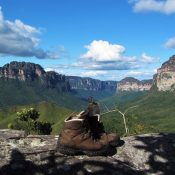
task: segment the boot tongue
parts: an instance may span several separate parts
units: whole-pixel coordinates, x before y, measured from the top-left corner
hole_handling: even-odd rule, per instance
[[[100,114],[100,108],[98,104],[98,103],[93,102],[91,103],[90,103],[87,109],[88,111],[88,115],[90,116],[94,116],[98,114]]]

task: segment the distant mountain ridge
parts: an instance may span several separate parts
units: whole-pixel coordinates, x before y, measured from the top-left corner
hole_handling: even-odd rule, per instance
[[[66,76],[66,78],[70,84],[71,89],[77,90],[78,89],[88,90],[95,91],[104,91],[102,90],[116,91],[117,81],[103,81],[99,80],[86,77],[70,76]]]
[[[14,61],[8,64],[7,64],[0,68],[0,107],[5,107],[17,105],[26,105],[43,101],[49,102],[72,109],[82,108],[86,102],[72,94],[70,86],[66,79],[64,75],[59,74],[53,71],[46,72],[40,65],[32,63],[24,62],[18,62]],[[71,103],[74,101],[76,103]]]
[[[22,105],[34,103],[44,101],[55,103],[62,106],[69,107],[74,109],[79,108],[86,103],[89,96],[93,96],[95,99],[104,98],[116,92],[116,82],[108,81],[102,81],[89,78],[73,77],[68,77],[64,75],[51,71],[46,72],[40,65],[28,62],[21,62],[13,61],[12,63],[6,64],[2,67],[0,67],[0,107],[18,105]]]
[[[36,64],[28,62],[20,62],[14,61],[8,64],[7,64],[2,67],[0,67],[0,78],[11,79],[16,79],[22,81],[33,81],[40,80],[40,82],[44,85],[49,88],[53,88],[57,86],[57,84],[64,83],[65,83],[64,91],[65,90],[70,91],[71,89],[75,90],[80,89],[94,91],[99,91],[108,90],[115,91],[116,89],[117,82],[115,81],[102,81],[95,79],[83,77],[73,76],[67,76],[51,71],[46,72],[39,64]]]
[[[21,81],[27,82],[40,81],[40,83],[44,86],[48,88],[56,88],[56,87],[61,85],[61,87],[62,91],[66,91],[69,92],[72,90],[96,91],[101,91],[99,92],[106,91],[114,93],[115,93],[118,87],[119,92],[120,91],[126,91],[135,90],[137,91],[148,90],[150,89],[150,85],[152,82],[152,80],[148,80],[140,81],[134,78],[130,77],[128,77],[118,82],[116,81],[102,81],[100,80],[87,77],[69,76],[67,76],[51,71],[46,72],[39,64],[36,64],[28,62],[20,62],[14,61],[8,64],[7,64],[2,67],[0,67],[0,78],[9,79],[15,79]]]
[[[71,76],[67,76],[51,71],[46,72],[39,64],[30,63],[26,62],[20,62],[14,61],[1,67],[0,68],[0,86],[1,90],[0,95],[0,106],[1,106],[7,103],[13,104],[17,101],[20,102],[19,105],[31,102],[37,102],[43,100],[54,102],[58,102],[62,104],[61,98],[65,99],[63,101],[67,103],[65,98],[63,97],[62,93],[69,93],[71,95],[71,99],[75,97],[86,101],[89,96],[93,96],[97,100],[105,98],[112,96],[117,92],[128,91],[128,92],[133,91],[137,92],[148,91],[155,89],[159,91],[175,91],[175,55],[173,55],[169,60],[162,64],[161,68],[157,69],[157,74],[154,75],[153,79],[141,81],[132,77],[127,77],[119,81],[103,81],[91,78],[85,77]]]
[[[132,77],[127,77],[118,82],[117,87],[117,91],[149,91],[151,89],[153,81],[152,79],[148,80],[143,80],[141,81]]]
[[[10,63],[5,65],[2,67],[0,67],[0,78],[9,79],[14,79],[22,81],[32,82],[34,81],[38,81],[44,86],[48,88],[55,88],[58,86],[60,86],[62,91],[70,91],[70,87],[68,82],[66,80],[65,76],[57,73],[53,71],[45,72],[45,70],[38,64],[31,63],[27,62],[18,62],[14,61]]]

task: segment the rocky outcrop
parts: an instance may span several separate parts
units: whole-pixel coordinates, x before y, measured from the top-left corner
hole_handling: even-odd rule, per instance
[[[23,81],[30,80],[34,80],[39,77],[43,76],[45,73],[44,69],[41,66],[37,64],[22,62],[18,62],[14,61],[10,63],[5,65],[1,68],[0,69],[0,77],[8,78],[13,79],[18,79]]]
[[[131,77],[126,77],[128,78],[125,78],[118,82],[117,87],[117,91],[147,91],[151,89],[152,85],[152,80],[146,80],[140,81],[136,79]]]
[[[162,64],[162,66],[158,69],[157,70],[157,74],[154,75],[153,80],[146,80],[140,81],[134,78],[130,77],[128,77],[118,82],[117,86],[117,90],[120,91],[147,91],[151,89],[151,88],[155,88],[155,86],[158,91],[174,91],[175,89],[175,55],[173,55],[173,56],[169,58],[169,60]]]
[[[110,155],[97,157],[90,157],[83,155],[71,156],[67,156],[60,154],[57,150],[57,142],[58,136],[38,136],[34,135],[24,136],[23,132],[8,130],[0,130],[0,175],[32,175],[37,174],[44,175],[53,174],[76,175],[98,174],[100,175],[117,174],[126,175],[130,174],[134,175],[141,174],[159,175],[170,174],[175,174],[175,134],[147,134],[143,135],[133,136],[122,138],[125,143],[112,153]]]
[[[157,87],[158,91],[173,91],[175,88],[175,55],[173,55],[169,60],[162,64],[161,69],[160,67],[157,71],[157,73],[154,77],[154,85]]]
[[[83,77],[72,76],[68,76],[65,78],[69,81],[71,89],[76,90],[82,90],[99,91],[116,91],[117,82],[115,81],[102,81],[95,79]]]
[[[26,82],[38,82],[44,86],[48,88],[58,88],[63,90],[64,91],[69,91],[70,89],[69,83],[66,81],[65,76],[52,71],[46,72],[44,70],[40,65],[32,63],[24,62],[18,62],[14,61],[10,63],[5,65],[2,67],[0,67],[0,78],[2,78],[6,80],[10,79],[14,79]]]

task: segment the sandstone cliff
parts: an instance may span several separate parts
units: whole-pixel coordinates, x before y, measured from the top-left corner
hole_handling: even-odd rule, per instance
[[[16,79],[22,81],[28,82],[39,81],[45,86],[49,88],[58,88],[64,91],[76,90],[95,91],[110,91],[114,93],[116,90],[116,86],[118,91],[149,91],[153,85],[157,87],[158,91],[169,91],[169,90],[173,91],[175,88],[175,55],[169,58],[169,60],[162,64],[161,68],[157,69],[157,73],[152,80],[146,80],[140,81],[136,79],[131,77],[127,77],[122,80],[118,82],[114,81],[102,81],[90,78],[86,78],[73,76],[65,76],[57,73],[53,71],[47,72],[38,64],[22,62],[18,62],[14,61],[1,67],[0,68],[0,78],[7,79],[5,80],[12,79]]]
[[[24,81],[29,80],[33,80],[44,75],[45,73],[44,69],[39,65],[37,64],[22,62],[18,62],[14,61],[10,63],[5,65],[1,68],[0,69],[0,77],[15,79],[18,79]]]
[[[43,68],[40,65],[32,63],[24,62],[18,62],[14,61],[10,63],[5,65],[2,67],[0,67],[0,78],[7,80],[10,79],[15,79],[21,81],[28,82],[32,82],[37,81],[43,85],[49,88],[54,88],[58,87],[62,89],[62,90],[69,91],[70,87],[69,88],[69,83],[66,81],[65,76],[52,71],[48,72],[45,72]]]
[[[146,80],[140,81],[134,78],[130,77],[127,77],[118,82],[117,87],[117,91],[147,91],[151,89],[152,85],[152,80]]]
[[[24,131],[6,130],[0,130],[0,174],[3,175],[37,175],[35,174],[44,175],[52,174],[54,175],[58,174],[63,175],[86,175],[90,174],[99,175],[135,175],[139,174],[160,175],[168,175],[175,174],[175,134],[148,134],[136,136],[133,136],[122,138],[125,143],[112,152],[108,156],[89,157],[84,155],[74,156],[67,156],[60,154],[57,150],[57,142],[58,136],[37,136],[31,135],[26,137]]]
[[[79,90],[100,91],[110,91],[115,92],[117,83],[116,81],[102,81],[90,78],[86,78],[73,76],[65,76],[57,73],[53,71],[45,72],[45,71],[40,65],[32,63],[26,62],[20,62],[14,61],[8,64],[7,64],[2,67],[0,67],[0,78],[9,79],[15,79],[26,82],[37,81],[39,80],[42,84],[48,87],[55,88],[56,86],[63,85],[64,85],[65,82],[65,87],[62,87],[65,89],[70,90]]]
[[[102,81],[95,79],[83,77],[72,76],[68,76],[65,78],[69,81],[71,88],[71,89],[78,90],[82,90],[80,89],[84,90],[97,91],[116,91],[117,82],[115,81]]]
[[[169,90],[173,91],[175,88],[175,55],[173,55],[169,60],[162,64],[161,69],[160,67],[157,71],[157,73],[154,77],[154,85],[157,87],[158,91],[171,91]]]

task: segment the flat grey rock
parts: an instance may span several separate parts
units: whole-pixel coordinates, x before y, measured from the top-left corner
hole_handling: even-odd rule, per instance
[[[127,137],[123,138],[124,145],[117,147],[115,151],[111,155],[105,156],[88,157],[87,155],[70,156],[63,155],[57,151],[57,144],[58,136],[44,136],[32,135],[25,137],[24,131],[5,130],[0,130],[0,175],[47,175],[51,174],[68,175],[84,175],[89,174],[102,175],[106,175],[145,174],[152,174],[161,175],[166,174],[168,175],[175,174],[175,134],[169,134],[171,133],[163,134],[149,134],[134,136]],[[11,137],[13,136],[19,136],[17,137]]]

